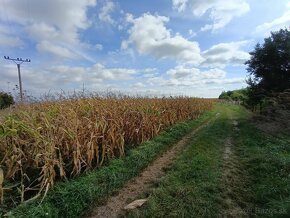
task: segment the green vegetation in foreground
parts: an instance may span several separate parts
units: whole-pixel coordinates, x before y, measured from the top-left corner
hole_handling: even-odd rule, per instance
[[[127,217],[222,217],[224,212],[228,207],[225,198],[226,185],[222,179],[222,158],[225,140],[228,136],[232,135],[233,143],[239,164],[237,171],[239,172],[237,181],[233,182],[231,196],[232,200],[236,201],[242,210],[246,212],[252,217],[290,217],[290,148],[289,141],[290,135],[285,136],[283,140],[265,134],[255,128],[249,121],[250,113],[240,106],[219,105],[220,117],[213,123],[203,130],[193,138],[189,146],[175,162],[167,175],[163,178],[152,192],[146,205],[142,208],[129,213]],[[239,121],[239,131],[233,132],[232,122],[229,118]]]
[[[252,207],[248,208],[248,211],[253,215],[260,217],[290,217],[290,139],[290,134],[286,135],[286,133],[283,138],[269,135],[257,130],[253,125],[246,121],[240,121],[240,133],[236,140],[240,148],[240,156],[247,171],[249,177],[248,186],[248,197],[247,201],[252,202]]]
[[[205,114],[195,121],[179,124],[152,140],[145,143],[137,148],[130,151],[126,157],[111,161],[108,165],[69,182],[57,184],[40,205],[38,201],[19,207],[12,211],[9,217],[79,217],[89,208],[101,203],[110,195],[116,191],[129,179],[135,176],[162,152],[188,132],[213,116],[217,112],[221,113],[219,117],[207,127],[200,131],[192,140],[185,152],[177,159],[168,173],[157,185],[145,207],[127,215],[131,217],[220,217],[227,206],[224,196],[225,184],[221,182],[222,172],[222,162],[225,140],[232,135],[234,145],[240,166],[240,184],[234,183],[232,198],[238,202],[240,207],[254,217],[290,217],[290,135],[281,135],[277,138],[257,130],[249,121],[249,113],[243,107],[224,105],[219,104],[214,111]],[[239,132],[233,132],[232,122],[229,117],[238,121]]]
[[[220,114],[215,121],[199,132],[191,141],[188,147],[176,161],[166,175],[160,182],[149,198],[147,205],[144,209],[137,210],[127,215],[130,217],[216,217],[222,209],[223,193],[220,180],[222,175],[221,172],[221,164],[223,156],[224,146],[226,139],[231,135],[232,129],[231,123],[227,116],[234,116],[240,108],[233,106],[227,106],[219,105],[217,109]]]
[[[77,178],[68,182],[60,182],[50,191],[41,204],[39,200],[18,207],[10,212],[8,217],[23,217],[27,218],[38,217],[78,217],[82,215],[91,207],[93,207],[101,203],[110,195],[121,187],[127,181],[131,178],[139,174],[150,162],[189,132],[209,119],[214,116],[215,112],[211,111],[204,114],[197,119],[196,120],[178,124],[151,140],[146,142],[134,149],[131,149],[125,157],[110,161],[108,165]]]

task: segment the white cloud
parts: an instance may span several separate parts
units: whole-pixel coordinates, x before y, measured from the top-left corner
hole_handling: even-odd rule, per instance
[[[87,83],[91,83],[95,81],[104,82],[111,80],[128,80],[132,79],[132,76],[138,73],[138,70],[130,68],[109,68],[99,63],[96,64],[90,67],[72,67],[63,65],[51,67],[48,70],[59,75],[71,75],[71,79],[74,80],[76,79],[76,74],[79,79],[76,80],[78,81],[83,81]]]
[[[216,85],[221,86],[214,92],[216,97],[225,87],[238,84],[240,85],[245,84],[245,79],[241,77],[231,78],[226,78],[226,72],[218,68],[214,68],[207,70],[201,70],[197,68],[193,68],[182,66],[176,66],[176,67],[167,71],[166,74],[170,77],[162,76],[154,76],[147,79],[147,83],[149,87],[157,87],[162,91],[166,86],[166,90],[169,88],[170,92],[174,93],[178,92],[188,93],[192,96],[195,92],[195,96],[204,96],[208,97],[213,95],[208,92],[202,93],[202,89],[206,87],[207,91],[214,89]]]
[[[130,23],[133,23],[134,22],[134,18],[132,14],[128,13],[126,13],[125,18],[126,21]]]
[[[89,70],[91,73],[93,75],[104,80],[125,80],[132,79],[132,76],[136,74],[137,74],[138,71],[134,69],[122,68],[106,68],[104,65],[100,64],[96,64],[90,69]]]
[[[3,34],[0,32],[0,47],[18,47],[24,44],[22,40],[20,38],[9,35]]]
[[[159,74],[158,71],[158,69],[156,68],[146,68],[144,69],[138,70],[138,76],[141,76],[143,78],[150,78],[155,76]]]
[[[172,0],[173,8],[178,10],[180,12],[184,11],[188,7],[192,12],[194,16],[199,17],[209,13],[209,17],[213,23],[205,25],[201,30],[203,31],[210,30],[214,31],[224,27],[235,17],[238,17],[244,14],[250,10],[249,4],[244,0],[227,0],[226,2],[223,0]]]
[[[43,22],[40,23],[34,23],[26,27],[26,30],[30,36],[38,41],[47,40],[51,40],[49,41],[55,40],[60,41],[64,41],[68,39],[71,41],[75,41],[76,39],[76,34],[73,39],[72,36],[68,37],[66,35],[62,35],[61,31],[59,30],[54,26],[53,25],[49,25]]]
[[[103,45],[101,44],[97,44],[96,43],[95,48],[100,51],[103,50]]]
[[[104,5],[103,6],[100,11],[99,18],[102,22],[108,23],[113,25],[114,23],[115,25],[115,21],[112,18],[110,14],[115,10],[115,4],[111,1],[106,1]]]
[[[290,24],[290,1],[289,4],[288,2],[289,6],[288,12],[287,10],[281,17],[277,18],[270,22],[267,22],[256,27],[255,31],[256,33],[269,34],[271,30],[272,31],[276,31],[282,28],[288,28]]]
[[[67,59],[74,59],[78,57],[72,52],[68,49],[64,47],[54,44],[48,41],[43,41],[37,45],[37,47],[38,51],[43,52],[49,53],[55,56]]]
[[[9,26],[5,25],[4,25],[0,23],[0,47],[18,47],[24,45],[24,43],[18,36],[14,36],[13,32]]]
[[[171,78],[182,80],[193,81],[197,81],[211,79],[217,79],[224,78],[226,74],[226,72],[220,69],[212,69],[205,71],[201,71],[200,69],[196,68],[187,68],[183,66],[178,66],[173,69],[168,70],[167,73]]]
[[[142,71],[145,73],[155,73],[159,70],[156,68],[147,68]]]
[[[87,17],[86,12],[89,7],[96,5],[96,0],[84,0],[80,1],[60,0],[41,1],[37,0],[22,1],[12,0],[1,2],[0,15],[0,20],[14,22],[25,27],[24,31],[28,33],[31,38],[35,40],[38,48],[43,48],[48,41],[51,44],[56,43],[55,48],[60,44],[64,47],[74,46],[80,48],[82,43],[79,40],[79,31],[88,28],[91,24]],[[57,50],[54,48],[52,49],[40,49],[45,52],[54,53],[50,50]],[[67,53],[64,57],[68,57]]]
[[[207,31],[212,29],[214,27],[212,25],[208,24],[207,24],[201,28],[200,31]]]
[[[147,86],[143,84],[144,83],[138,82],[130,86],[133,88],[137,89],[141,88],[145,88]]]
[[[193,76],[200,74],[200,70],[196,68],[185,68],[182,66],[177,66],[176,68],[172,69],[171,69],[166,73],[169,75],[173,78],[177,79],[186,77]]]
[[[224,79],[224,80],[219,83],[221,84],[246,84],[245,79],[246,78],[240,77],[236,78],[230,78]]]
[[[40,93],[48,92],[51,89],[58,91],[61,89],[66,90],[73,90],[74,88],[81,87],[83,83],[87,86],[92,88],[101,87],[103,88],[110,84],[110,82],[119,81],[125,81],[134,79],[134,76],[141,72],[146,71],[146,69],[142,70],[139,70],[131,68],[115,68],[107,67],[99,63],[88,67],[74,67],[66,65],[44,66],[40,66],[32,68],[28,65],[22,68],[22,76],[24,88],[26,90],[34,90]],[[17,84],[18,82],[17,71],[15,66],[11,64],[12,65],[2,66],[1,80],[0,84],[6,87],[5,83],[8,81],[12,84]]]
[[[72,1],[68,0],[57,0],[43,1],[35,0],[23,1],[12,0],[1,2],[2,6],[0,10],[0,17],[3,21],[7,18],[3,16],[9,14],[9,19],[16,22],[20,24],[27,25],[32,24],[32,26],[41,27],[39,31],[47,30],[45,32],[46,34],[48,29],[53,29],[53,31],[59,31],[60,34],[66,36],[66,40],[69,40],[69,42],[74,42],[76,38],[77,32],[80,29],[86,29],[90,24],[87,18],[86,13],[87,8],[91,6],[95,6],[96,2],[95,0]]]
[[[186,7],[186,5],[188,1],[189,0],[172,0],[173,8],[178,10],[180,12],[184,11]]]
[[[168,70],[166,74],[162,76],[155,74],[151,74],[151,78],[146,76],[155,71],[155,69],[149,68],[145,69],[120,68],[108,67],[99,63],[88,67],[73,67],[65,65],[48,66],[44,66],[31,69],[29,65],[22,68],[22,73],[24,90],[27,90],[35,94],[47,93],[49,91],[53,93],[62,90],[66,92],[76,90],[82,90],[84,84],[85,90],[90,91],[96,91],[113,90],[125,92],[129,94],[142,94],[147,95],[148,93],[159,96],[163,94],[168,95],[185,95],[209,97],[216,97],[225,89],[231,89],[235,86],[245,84],[244,78],[225,78],[226,71],[216,68],[207,70],[203,70],[182,66],[178,66],[172,69]],[[0,87],[7,87],[7,81],[10,81],[10,91],[14,84],[18,83],[17,71],[15,66],[11,64],[3,66],[0,83]],[[137,77],[141,74],[147,77]],[[147,71],[149,74],[143,74]]]
[[[140,17],[134,19],[132,16],[128,16],[127,15],[128,19],[126,19],[134,25],[128,30],[129,36],[128,40],[122,42],[122,48],[125,49],[131,44],[135,45],[137,51],[141,54],[147,54],[152,55],[159,59],[163,59],[168,58],[174,59],[178,61],[193,64],[199,64],[203,60],[200,54],[200,50],[199,45],[197,42],[187,40],[180,35],[171,36],[171,30],[166,28],[165,23],[169,21],[169,17],[159,16],[154,16],[148,13]]]
[[[247,61],[248,60],[250,56],[248,52],[242,51],[241,48],[242,47],[248,44],[248,41],[237,41],[239,42],[221,43],[213,46],[207,50],[203,52],[203,56],[205,60],[202,64],[203,66],[212,67],[220,67],[222,68],[228,65],[234,66],[243,65],[245,61]]]
[[[197,34],[191,29],[190,28],[188,32],[189,34],[189,38],[192,38],[196,36]]]

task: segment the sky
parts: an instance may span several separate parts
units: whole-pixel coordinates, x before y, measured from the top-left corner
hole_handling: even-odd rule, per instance
[[[249,52],[253,50],[257,43],[263,43],[263,39],[270,36],[270,32],[289,27],[290,23],[290,0],[148,0],[144,1],[128,0],[113,1],[106,0],[0,0],[0,90],[11,91],[18,82],[17,68],[14,62],[3,59],[4,55],[13,58],[31,59],[31,63],[22,63],[21,68],[23,87],[29,95],[38,96],[45,93],[83,91],[91,92],[98,91],[120,91],[128,94],[153,95],[184,95],[198,97],[217,97],[223,91],[237,89],[245,87],[247,74],[245,62],[250,58]]]

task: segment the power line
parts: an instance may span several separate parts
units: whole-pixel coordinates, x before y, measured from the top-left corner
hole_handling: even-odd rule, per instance
[[[22,83],[21,76],[20,65],[24,62],[31,62],[31,60],[29,59],[15,58],[11,58],[8,56],[4,56],[4,59],[13,61],[17,66],[18,72],[19,83],[20,93],[20,100],[23,101],[23,96]]]

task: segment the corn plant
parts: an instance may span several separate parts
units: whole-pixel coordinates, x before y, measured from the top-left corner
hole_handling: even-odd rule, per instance
[[[19,196],[19,201],[23,202],[41,195],[45,196],[48,190],[54,185],[56,180],[68,179],[79,175],[83,172],[103,165],[106,161],[125,155],[125,151],[157,135],[165,129],[178,122],[195,119],[203,112],[211,109],[214,100],[190,98],[116,98],[108,98],[97,97],[93,98],[64,99],[60,101],[49,101],[20,106],[0,124],[0,195],[3,196],[3,184],[7,182],[12,183]]]

